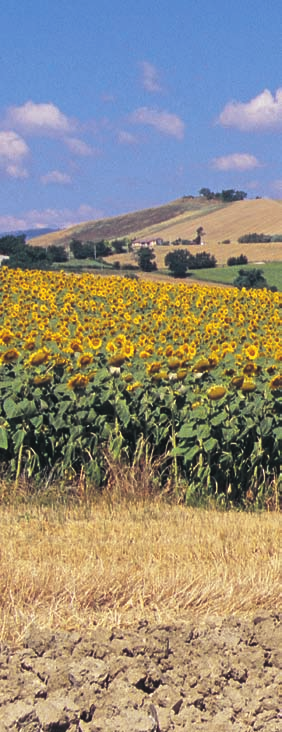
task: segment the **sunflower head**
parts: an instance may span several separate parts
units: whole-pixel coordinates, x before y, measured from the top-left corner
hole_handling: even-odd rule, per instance
[[[67,386],[75,391],[76,390],[81,390],[85,389],[88,383],[88,377],[82,374],[78,374],[74,376],[67,382]]]
[[[83,353],[79,356],[78,360],[78,364],[79,368],[81,368],[85,367],[91,363],[92,363],[93,359],[93,357],[91,353]]]
[[[208,398],[211,400],[218,400],[222,399],[225,395],[226,393],[226,389],[224,386],[220,385],[213,385],[208,389],[207,394]]]
[[[282,374],[278,374],[272,378],[269,384],[269,388],[273,391],[276,390],[281,390],[282,388]]]
[[[241,389],[242,386],[245,378],[243,374],[235,376],[234,376],[231,381],[231,386],[235,388],[236,389]]]
[[[256,389],[256,383],[251,379],[244,379],[241,388],[241,390],[244,394],[254,392]]]
[[[19,353],[16,349],[12,348],[7,350],[2,354],[2,355],[1,359],[2,363],[7,364],[11,363],[17,360],[18,359],[20,354]]]
[[[38,366],[39,366],[48,361],[50,356],[50,352],[48,349],[44,348],[40,349],[32,354],[29,359],[29,365]]]
[[[249,345],[245,347],[245,353],[248,359],[254,360],[258,357],[259,353],[259,351],[256,345],[252,344]]]
[[[119,367],[126,361],[127,357],[127,355],[122,352],[118,353],[117,353],[110,357],[109,362],[110,365],[115,367]]]
[[[46,375],[39,376],[35,376],[33,380],[33,384],[37,386],[42,386],[46,385],[52,381],[52,376],[49,374],[44,374]]]

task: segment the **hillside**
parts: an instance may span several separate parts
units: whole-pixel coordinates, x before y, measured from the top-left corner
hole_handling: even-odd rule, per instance
[[[131,237],[155,235],[171,242],[178,238],[193,240],[197,227],[203,226],[206,233],[204,237],[206,244],[205,249],[215,256],[219,264],[225,264],[228,257],[246,254],[250,262],[282,261],[282,243],[242,244],[238,243],[238,237],[251,232],[270,234],[282,234],[282,201],[266,199],[245,200],[227,204],[207,200],[200,197],[184,197],[165,205],[106,219],[86,222],[73,227],[36,238],[33,243],[39,246],[48,246],[52,244],[67,244],[73,237],[85,241],[96,241],[127,236]],[[156,251],[158,268],[164,267],[164,259],[169,247],[158,247]],[[119,257],[123,263],[133,262],[133,254],[126,254]],[[107,261],[116,260],[116,253]],[[223,244],[227,239],[231,244]]]
[[[133,238],[141,233],[154,230],[158,227],[169,222],[176,222],[184,216],[184,220],[206,215],[213,211],[219,210],[225,205],[217,201],[208,201],[202,197],[197,197],[185,196],[181,198],[161,206],[146,209],[114,217],[82,223],[44,236],[37,237],[35,244],[39,246],[47,246],[51,244],[66,244],[70,242],[72,238],[77,238],[83,241],[98,241],[102,239],[110,239],[129,236]]]
[[[269,234],[282,233],[282,200],[278,201],[267,199],[250,200],[238,201],[223,207],[219,210],[210,212],[206,215],[203,223],[206,233],[206,238],[208,242],[221,241],[225,239],[236,241],[240,236],[250,232],[255,232]],[[156,235],[160,236],[171,241],[178,237],[185,238],[193,238],[196,224],[195,219],[190,222],[184,217],[179,217],[177,222],[167,222],[166,226],[161,226],[155,231]]]

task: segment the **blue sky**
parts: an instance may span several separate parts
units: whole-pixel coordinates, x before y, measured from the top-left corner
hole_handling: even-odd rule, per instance
[[[203,186],[215,191],[229,188],[245,190],[250,198],[257,196],[282,198],[282,85],[281,70],[282,8],[280,0],[173,0],[89,0],[2,0],[0,39],[0,231],[31,227],[63,227],[81,221],[114,215],[160,204],[184,195],[196,195]]]

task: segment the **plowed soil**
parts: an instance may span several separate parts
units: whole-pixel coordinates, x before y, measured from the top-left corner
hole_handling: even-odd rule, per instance
[[[192,732],[280,732],[282,723],[281,704],[282,657],[281,614],[265,614],[248,620],[233,616],[222,620],[210,620],[193,624],[180,621],[170,625],[152,626],[144,620],[131,629],[91,630],[82,635],[75,632],[54,634],[32,627],[25,639],[24,648],[12,651],[6,646],[0,646],[0,732],[169,732],[173,730],[186,730]]]

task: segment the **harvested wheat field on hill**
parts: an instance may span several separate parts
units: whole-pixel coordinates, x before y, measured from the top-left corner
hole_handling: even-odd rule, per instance
[[[238,256],[242,253],[247,255],[250,262],[281,261],[282,257],[282,242],[247,244],[238,243],[238,238],[243,235],[254,232],[268,234],[282,234],[282,201],[275,201],[264,199],[259,200],[239,201],[204,216],[199,215],[199,217],[190,221],[183,217],[183,222],[180,216],[177,222],[168,223],[153,233],[157,237],[161,237],[165,240],[173,241],[178,238],[187,239],[194,239],[197,226],[202,225],[206,233],[204,237],[205,243],[204,249],[215,255],[219,264],[224,264],[229,256]],[[230,244],[223,244],[223,240],[230,240]],[[159,267],[163,266],[160,258]]]
[[[275,201],[266,199],[237,201],[211,213],[201,217],[201,212],[197,220],[202,218],[204,228],[210,240],[222,241],[224,239],[230,239],[237,240],[239,236],[255,231],[259,233],[271,234],[282,233],[282,201]],[[161,236],[163,230],[164,238],[172,240],[176,238],[175,233],[183,239],[194,235],[195,229],[198,225],[195,219],[188,224],[183,222],[184,230],[182,231],[181,217],[179,217],[177,224],[177,233],[174,229],[174,222],[172,221],[170,226],[164,227],[164,229],[160,226],[156,235]]]

